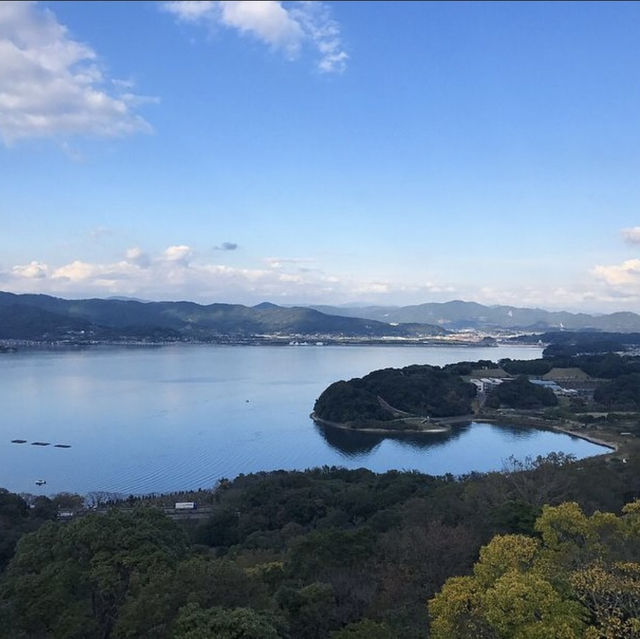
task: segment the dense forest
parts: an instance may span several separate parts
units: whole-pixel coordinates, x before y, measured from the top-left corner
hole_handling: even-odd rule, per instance
[[[444,366],[414,365],[399,369],[389,368],[375,371],[363,377],[332,383],[318,398],[314,406],[314,415],[326,421],[345,424],[357,428],[364,425],[403,426],[401,416],[408,415],[437,418],[472,414],[476,387],[467,381],[472,377],[481,377],[498,372],[504,381],[489,392],[484,405],[488,409],[506,408],[528,410],[538,410],[558,406],[559,402],[553,391],[529,380],[541,378],[555,370],[579,372],[593,387],[588,408],[598,411],[640,411],[640,357],[607,352],[603,354],[549,355],[533,360],[518,360],[504,359],[497,363],[484,360],[473,362],[461,362]],[[580,406],[579,401],[571,404],[574,410]],[[587,411],[587,405],[582,401],[581,407]]]
[[[200,504],[214,509],[204,521],[173,522],[157,508],[163,498],[131,500],[116,505],[103,514],[87,514],[68,522],[55,522],[56,504],[47,498],[28,499],[0,492],[0,522],[4,564],[0,582],[0,637],[15,639],[31,637],[145,637],[265,639],[423,638],[429,636],[430,619],[427,604],[447,584],[432,606],[436,636],[467,637],[466,631],[448,635],[441,628],[466,627],[452,609],[452,592],[457,582],[446,583],[450,577],[467,575],[485,589],[471,622],[486,629],[482,637],[554,636],[514,634],[491,625],[491,594],[516,559],[506,542],[491,540],[496,535],[517,535],[515,548],[535,549],[535,557],[516,574],[520,587],[538,588],[539,564],[563,551],[568,572],[594,569],[589,562],[601,557],[608,579],[621,579],[629,588],[637,586],[637,578],[615,568],[619,560],[637,570],[640,529],[635,523],[618,532],[614,521],[598,515],[600,537],[582,533],[573,520],[584,521],[573,506],[556,513],[553,526],[558,541],[551,555],[544,555],[549,544],[548,506],[576,502],[589,517],[599,510],[620,514],[625,504],[640,496],[640,462],[633,456],[626,465],[599,458],[577,462],[558,454],[523,463],[511,460],[503,473],[474,474],[461,478],[433,477],[413,472],[390,472],[379,475],[363,469],[321,468],[309,471],[259,473],[221,482],[215,491],[197,493]],[[574,600],[583,626],[599,624],[598,610],[580,602],[580,589],[562,592],[561,602]],[[544,577],[557,592],[564,576]],[[595,551],[604,534],[612,552]]]
[[[414,365],[399,369],[392,368],[375,371],[361,378],[337,382],[328,387],[317,400],[314,407],[314,413],[320,418],[335,422],[350,422],[361,423],[375,421],[392,421],[399,411],[421,416],[444,417],[471,413],[471,402],[476,393],[475,386],[462,380],[459,374],[436,366],[422,365]],[[397,410],[390,410],[385,404]]]
[[[640,333],[636,332],[621,333],[617,332],[577,331],[552,331],[537,336],[539,341],[547,345],[544,352],[545,357],[569,356],[588,353],[599,354],[610,352],[623,351],[640,346]],[[523,336],[511,339],[513,341],[530,341],[530,336]]]
[[[527,410],[555,406],[559,403],[555,394],[550,389],[533,384],[526,376],[521,375],[512,380],[504,382],[491,391],[486,401],[485,406],[495,408],[506,406],[510,408],[523,409]]]

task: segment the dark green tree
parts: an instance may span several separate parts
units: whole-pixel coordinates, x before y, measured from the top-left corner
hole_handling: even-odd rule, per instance
[[[109,637],[118,634],[119,615],[128,600],[134,599],[152,576],[172,571],[187,551],[186,536],[178,526],[155,509],[141,508],[132,512],[112,511],[104,515],[92,514],[64,525],[51,522],[44,524],[37,532],[23,536],[9,565],[0,590],[0,605],[2,610],[3,632],[7,637]],[[7,627],[11,629],[11,634],[6,634]]]

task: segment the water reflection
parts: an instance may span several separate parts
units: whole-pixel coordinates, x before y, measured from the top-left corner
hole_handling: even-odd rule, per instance
[[[541,350],[510,346],[463,351],[459,348],[351,347],[302,348],[183,346],[174,348],[146,350],[119,349],[55,353],[27,352],[0,360],[0,402],[4,410],[0,422],[0,485],[16,492],[38,490],[48,493],[64,491],[159,492],[211,486],[217,478],[264,470],[306,468],[324,465],[363,466],[380,473],[393,469],[415,469],[435,475],[501,469],[503,460],[513,455],[520,459],[560,450],[580,458],[603,452],[598,446],[554,432],[494,426],[480,423],[454,426],[450,433],[391,435],[345,431],[315,425],[307,416],[315,400],[326,386],[337,379],[361,376],[374,369],[418,363],[442,364],[467,359],[539,357]],[[70,449],[11,444],[14,439],[70,444]],[[35,487],[35,479],[46,478],[46,487]]]
[[[355,457],[372,452],[377,449],[384,440],[389,440],[417,451],[441,447],[459,438],[471,427],[472,423],[454,425],[449,432],[435,433],[397,433],[374,433],[336,428],[313,422],[316,430],[329,446],[347,457]]]

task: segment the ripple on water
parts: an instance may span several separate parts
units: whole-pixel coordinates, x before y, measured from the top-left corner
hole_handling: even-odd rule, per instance
[[[321,349],[246,347],[188,346],[135,352],[120,349],[49,354],[35,353],[16,354],[17,367],[0,358],[0,404],[4,407],[0,431],[7,443],[0,447],[0,484],[19,492],[32,490],[32,478],[45,475],[48,490],[87,492],[98,489],[126,494],[210,487],[219,478],[266,470],[333,465],[370,468],[379,472],[397,467],[458,474],[477,469],[499,469],[522,439],[529,454],[545,454],[558,449],[584,457],[603,451],[593,444],[575,445],[566,436],[520,438],[479,430],[480,438],[472,441],[461,436],[440,447],[371,438],[345,437],[343,433],[322,433],[308,417],[315,400],[330,382],[362,375],[375,369],[421,363],[440,365],[463,360],[540,357],[540,349],[518,347],[478,348],[328,347]],[[8,440],[20,436],[44,443],[74,443],[70,451],[53,450],[54,446],[17,446]]]

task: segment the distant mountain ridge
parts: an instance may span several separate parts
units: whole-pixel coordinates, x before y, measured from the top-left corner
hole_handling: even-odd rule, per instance
[[[443,303],[430,303],[401,307],[370,306],[358,308],[315,305],[309,307],[325,313],[397,323],[414,322],[438,325],[451,330],[457,330],[465,328],[486,329],[498,329],[549,330],[554,329],[583,330],[590,329],[608,332],[640,332],[640,315],[630,312],[618,312],[606,315],[592,315],[584,313],[572,313],[564,311],[549,311],[537,308],[523,308],[502,305],[488,306],[477,303],[456,300]]]
[[[369,306],[360,308],[328,306],[284,307],[265,301],[252,307],[218,303],[203,305],[192,302],[147,302],[120,298],[71,300],[45,295],[0,292],[0,339],[41,340],[58,340],[70,335],[84,335],[99,341],[126,338],[168,340],[208,340],[220,338],[243,338],[262,335],[326,336],[375,339],[384,337],[411,338],[444,336],[448,331],[466,328],[486,330],[507,329],[535,331],[572,330],[590,330],[620,333],[640,332],[640,315],[627,311],[598,316],[586,314],[502,306],[487,306],[473,302],[456,301],[400,307]]]
[[[88,335],[96,339],[137,338],[209,340],[222,337],[239,338],[261,335],[320,335],[369,338],[438,336],[447,333],[442,327],[412,323],[395,326],[375,320],[329,315],[313,309],[300,307],[287,308],[266,302],[253,307],[236,304],[219,304],[202,305],[191,302],[145,302],[117,299],[97,299],[70,300],[46,295],[0,293],[0,339],[54,340],[69,335]]]

